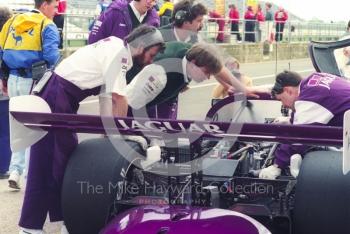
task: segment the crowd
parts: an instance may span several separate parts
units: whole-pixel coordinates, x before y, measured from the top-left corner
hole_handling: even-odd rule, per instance
[[[88,40],[89,45],[79,48],[75,53],[59,62],[60,56],[59,48],[62,44],[62,14],[57,13],[56,8],[64,10],[63,1],[49,0],[35,0],[35,9],[29,12],[12,16],[6,8],[0,9],[0,21],[3,25],[0,36],[0,47],[2,92],[10,97],[31,94],[38,68],[51,68],[50,79],[38,81],[42,88],[35,93],[47,102],[53,113],[77,114],[80,101],[91,95],[100,95],[100,109],[116,117],[134,116],[139,108],[145,108],[149,117],[167,119],[177,119],[178,93],[186,91],[191,81],[202,82],[213,77],[220,83],[214,93],[216,98],[222,98],[238,90],[248,96],[257,97],[251,79],[239,72],[239,62],[232,58],[223,61],[216,47],[202,41],[199,34],[203,26],[204,17],[208,14],[218,18],[217,13],[210,11],[200,2],[192,0],[180,0],[175,5],[168,1],[156,11],[156,0],[116,0],[105,6],[103,1],[99,1],[99,14],[92,25]],[[48,214],[51,221],[62,221],[61,198],[60,194],[65,168],[70,156],[77,144],[77,136],[68,130],[50,130],[48,134],[28,149],[12,153],[8,175],[8,158],[0,157],[0,178],[8,178],[10,188],[21,189],[19,181],[25,167],[25,157],[29,161],[26,190],[19,223],[20,229],[19,233],[39,234],[43,233],[43,226]],[[296,113],[295,123],[315,124],[311,120],[303,117],[304,113],[299,109],[305,102],[310,92],[326,92],[313,84],[328,80],[329,87],[336,97],[340,92],[349,94],[350,87],[334,76],[315,73],[304,82],[298,74],[286,72],[277,76],[273,91],[273,95]],[[266,4],[265,15],[260,6],[255,14],[250,6],[243,18],[255,21],[246,21],[245,40],[255,41],[255,34],[248,33],[261,30],[259,23],[272,20],[271,4]],[[280,170],[288,164],[291,153],[304,153],[288,146],[282,146],[276,159],[276,163],[262,172],[261,178],[273,178],[279,175]],[[323,124],[340,125],[338,118],[348,107],[333,110],[339,99],[334,98],[332,103],[315,113],[328,113],[327,118],[313,119],[318,123]],[[289,17],[281,7],[274,15],[276,26],[276,41],[282,40],[284,23]],[[239,15],[235,6],[231,4],[229,13],[232,32],[240,39],[238,31],[239,23]],[[68,233],[63,223],[61,233]],[[340,98],[349,104],[348,96]],[[315,108],[319,106],[318,100],[313,100]],[[139,142],[143,140],[134,136],[132,139]],[[4,149],[9,146],[1,145]],[[261,33],[256,36],[262,38]]]

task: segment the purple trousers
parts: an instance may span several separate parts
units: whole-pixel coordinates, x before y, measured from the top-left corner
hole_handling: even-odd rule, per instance
[[[9,169],[9,168],[11,157],[10,143],[9,136],[9,100],[1,100],[0,98],[0,174],[2,174],[6,173]]]
[[[51,222],[62,221],[61,202],[61,189],[65,170],[69,157],[78,143],[76,134],[66,130],[52,130],[43,138],[31,147],[26,190],[20,219],[19,226],[31,229],[42,229],[48,213],[50,217]],[[87,90],[82,90],[73,84],[67,81],[55,74],[53,74],[48,83],[39,96],[43,98],[49,105],[53,113],[61,113],[76,114],[79,107],[79,102],[89,96],[99,94],[100,87]]]
[[[178,98],[174,99],[172,99],[160,104],[153,106],[147,108],[147,112],[150,118],[170,119],[175,120],[177,119],[178,102]]]

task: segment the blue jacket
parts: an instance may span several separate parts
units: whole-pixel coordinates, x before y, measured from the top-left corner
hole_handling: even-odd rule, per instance
[[[31,68],[33,63],[40,61],[45,60],[49,66],[55,65],[59,58],[59,51],[58,47],[60,39],[56,25],[39,11],[35,10],[34,11],[21,14],[10,18],[5,24],[0,34],[0,56],[10,69],[10,74],[19,75],[18,69],[25,69],[26,73],[26,78],[31,78]]]

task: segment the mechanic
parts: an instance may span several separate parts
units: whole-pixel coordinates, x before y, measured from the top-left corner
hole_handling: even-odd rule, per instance
[[[125,76],[126,72],[136,61],[145,64],[150,64],[155,56],[164,46],[164,42],[160,32],[154,27],[143,25],[136,29],[126,37],[126,47],[123,40],[112,36],[93,44],[81,48],[60,63],[53,73],[45,86],[43,85],[44,77],[34,89],[49,105],[53,113],[77,113],[80,101],[91,95],[99,95],[102,84],[105,84],[105,93],[111,93],[113,105],[113,115],[122,117],[127,115],[127,101],[125,97],[125,89],[126,83]],[[60,195],[64,172],[69,157],[78,143],[76,134],[66,130],[49,131],[45,137],[31,147],[28,179],[20,221],[21,233],[43,233],[42,229],[48,212],[52,222],[62,220]],[[39,86],[44,86],[42,90],[37,90]],[[63,224],[62,230],[66,229]]]
[[[156,0],[134,0],[129,3],[129,0],[119,0],[111,3],[107,10],[104,11],[95,22],[89,35],[88,42],[89,44],[94,43],[102,39],[106,38],[110,36],[115,36],[124,39],[133,29],[137,28],[140,24],[145,24],[156,27],[159,27],[160,23],[160,20],[156,10],[152,7],[156,4]]]
[[[33,82],[34,67],[41,67],[34,65],[40,62],[44,63],[49,67],[54,65],[58,61],[60,56],[58,47],[60,39],[57,28],[52,21],[56,11],[57,4],[56,0],[35,0],[35,9],[26,13],[15,15],[6,22],[0,35],[0,44],[2,48],[0,50],[0,59],[2,59],[1,69],[8,74],[8,83],[7,81],[8,94],[10,98],[17,96],[25,95],[29,95]],[[25,156],[29,149],[12,153],[10,168],[9,187],[16,189],[20,189],[20,178],[25,168]]]
[[[297,72],[285,71],[277,75],[275,83],[272,91],[272,95],[282,102],[285,107],[292,109],[292,113],[291,124],[307,124],[333,126],[343,126],[343,116],[346,111],[350,109],[350,83],[344,79],[330,74],[322,73],[314,73],[304,80]],[[282,169],[289,167],[291,156],[299,154],[304,155],[310,147],[302,145],[281,144],[275,152],[274,164],[261,170],[259,178],[274,179],[280,175]]]
[[[167,42],[165,51],[157,56],[155,63],[147,66],[139,73],[138,73],[127,87],[127,95],[130,106],[135,109],[139,109],[147,105],[148,109],[165,102],[177,96],[181,91],[185,90],[191,81],[200,82],[208,80],[212,74],[217,80],[231,91],[235,88],[245,93],[246,95],[255,96],[253,88],[244,86],[240,82],[227,68],[223,66],[218,50],[215,46],[203,42],[192,45],[181,42]],[[169,109],[162,109],[164,116],[170,113]]]
[[[207,14],[207,10],[204,5],[200,3],[193,0],[181,0],[175,4],[172,17],[172,23],[168,25],[161,27],[160,30],[166,42],[176,41],[190,43],[195,43],[199,40],[198,36],[198,32],[202,29],[203,25],[203,17]],[[149,117],[156,117],[164,119],[177,119],[178,97],[176,96],[171,99],[149,109]],[[128,83],[143,69],[137,66],[133,66],[133,67],[127,74],[127,81]],[[164,56],[161,57],[164,59]],[[180,48],[177,49],[181,50]]]
[[[172,23],[162,27],[160,29],[164,38],[165,42],[172,41],[180,41],[190,43],[195,43],[199,41],[198,32],[202,29],[203,25],[204,16],[208,13],[206,7],[201,3],[197,2],[193,0],[181,0],[174,5],[174,8],[171,21]]]

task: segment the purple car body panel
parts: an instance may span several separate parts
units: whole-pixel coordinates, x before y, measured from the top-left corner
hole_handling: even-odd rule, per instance
[[[285,143],[295,143],[321,145],[336,146],[341,146],[343,143],[343,129],[338,127],[300,125],[257,124],[249,123],[238,123],[241,130],[239,133],[235,132],[230,132],[230,129],[236,129],[239,127],[234,127],[237,123],[183,120],[168,120],[137,118],[114,118],[115,127],[108,129],[108,133],[123,134],[146,135],[163,136],[164,132],[171,133],[177,133],[179,137],[183,137],[187,138],[203,136],[204,137],[216,137],[230,139],[237,138],[242,141],[265,141]],[[56,129],[68,129],[74,132],[103,134],[107,131],[103,124],[100,116],[88,115],[62,114],[34,113],[28,112],[11,112],[12,116],[18,121],[29,127],[38,127],[45,130]],[[142,127],[134,127],[137,125]]]
[[[142,206],[130,209],[114,218],[109,224],[109,225],[100,232],[102,234],[136,234],[140,233],[145,234],[156,234],[160,233],[167,234],[183,234],[192,233],[211,234],[215,233],[226,234],[266,234],[270,233],[263,225],[250,217],[234,211],[219,209],[202,208],[196,207],[174,206]]]

